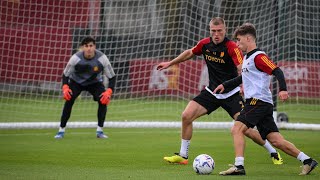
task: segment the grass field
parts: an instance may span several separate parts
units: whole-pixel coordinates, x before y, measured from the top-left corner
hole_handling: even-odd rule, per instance
[[[108,108],[107,121],[156,121],[176,121],[180,122],[180,116],[188,101],[186,100],[163,100],[143,99],[139,100],[133,99],[121,99],[117,100],[113,100]],[[46,98],[40,98],[27,96],[17,97],[15,95],[15,98],[11,97],[8,98],[0,97],[0,122],[59,122],[63,104],[63,100],[60,98],[54,98],[50,97]],[[300,104],[287,102],[285,103],[279,103],[278,110],[280,112],[285,112],[289,117],[289,122],[296,123],[319,123],[320,112],[320,108],[319,104]],[[71,116],[70,121],[96,121],[97,104],[90,98],[81,98],[75,104]],[[230,122],[231,118],[229,116],[223,109],[219,108],[218,110],[208,116],[204,116],[197,121],[219,122],[224,121]]]
[[[0,179],[12,180],[17,179],[39,179],[43,180],[50,179],[54,180],[59,179],[138,179],[217,179],[291,179],[320,179],[320,167],[316,168],[309,176],[305,177],[298,176],[301,163],[297,160],[282,153],[284,160],[284,165],[273,165],[268,153],[261,147],[247,140],[247,144],[245,165],[247,173],[246,177],[224,177],[217,175],[220,171],[225,170],[229,164],[234,162],[234,156],[231,136],[228,130],[215,130],[195,129],[189,153],[190,159],[187,166],[167,164],[163,161],[163,157],[179,150],[180,146],[180,129],[140,129],[113,128],[105,129],[110,139],[95,139],[95,129],[68,129],[64,139],[60,140],[53,139],[57,129],[0,130]],[[304,152],[320,161],[320,150],[319,131],[303,131],[283,130],[282,134]],[[212,175],[197,175],[192,168],[192,160],[200,153],[207,153],[214,158],[216,166]]]

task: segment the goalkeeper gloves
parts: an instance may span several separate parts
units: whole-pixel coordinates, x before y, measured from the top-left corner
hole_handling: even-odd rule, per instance
[[[72,91],[66,83],[65,86],[64,84],[62,88],[63,94],[63,98],[67,101],[69,101],[71,98]]]
[[[112,93],[113,92],[111,88],[108,88],[107,90],[100,95],[100,100],[101,104],[106,105],[108,105],[110,102],[111,97]]]

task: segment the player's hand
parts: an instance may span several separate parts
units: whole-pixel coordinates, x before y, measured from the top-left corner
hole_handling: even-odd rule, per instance
[[[217,94],[222,93],[223,93],[224,89],[225,90],[223,85],[221,84],[219,85],[215,88],[213,92],[214,94],[219,93]]]
[[[157,70],[162,71],[160,70],[166,69],[170,66],[170,62],[163,62],[157,65]]]
[[[67,101],[69,101],[71,99],[72,91],[66,83],[65,86],[64,84],[62,88],[63,94],[63,98]]]
[[[100,95],[100,100],[101,104],[106,105],[108,105],[110,103],[111,97],[113,92],[111,88],[108,88],[107,90]]]
[[[280,91],[279,93],[279,97],[281,101],[284,101],[288,99],[289,98],[288,91]]]

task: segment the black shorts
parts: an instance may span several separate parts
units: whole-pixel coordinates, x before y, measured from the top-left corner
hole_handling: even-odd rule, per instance
[[[214,111],[220,107],[227,111],[230,116],[230,117],[234,118],[233,117],[236,113],[240,112],[244,103],[242,97],[238,94],[240,93],[235,93],[235,94],[231,96],[226,99],[218,99],[213,95],[211,93],[204,89],[205,90],[202,90],[200,94],[194,98],[193,99],[194,101],[198,103],[206,109],[207,109],[207,114],[209,114]]]
[[[92,84],[85,86],[83,86],[79,84],[72,80],[70,80],[69,85],[68,83],[70,89],[72,90],[72,99],[74,100],[79,96],[82,91],[88,91],[93,97],[94,101],[99,101],[100,99],[100,95],[105,91],[105,87],[102,82],[101,84],[100,82]]]
[[[245,124],[248,128],[252,128],[256,126],[263,140],[264,139],[265,140],[267,135],[272,132],[279,132],[278,128],[274,120],[273,115],[273,105],[254,98],[252,98],[246,100],[244,108],[240,113],[240,114],[237,119],[237,121],[239,121]]]

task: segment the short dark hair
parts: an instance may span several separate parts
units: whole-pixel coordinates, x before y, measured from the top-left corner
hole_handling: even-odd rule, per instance
[[[90,36],[89,36],[87,37],[86,37],[82,40],[80,45],[82,46],[88,44],[92,42],[95,46],[96,42],[94,38]]]
[[[237,27],[235,31],[234,32],[233,37],[236,38],[239,34],[240,36],[244,35],[248,35],[246,34],[252,35],[256,40],[256,29],[254,25],[250,23],[245,23],[242,25]]]

